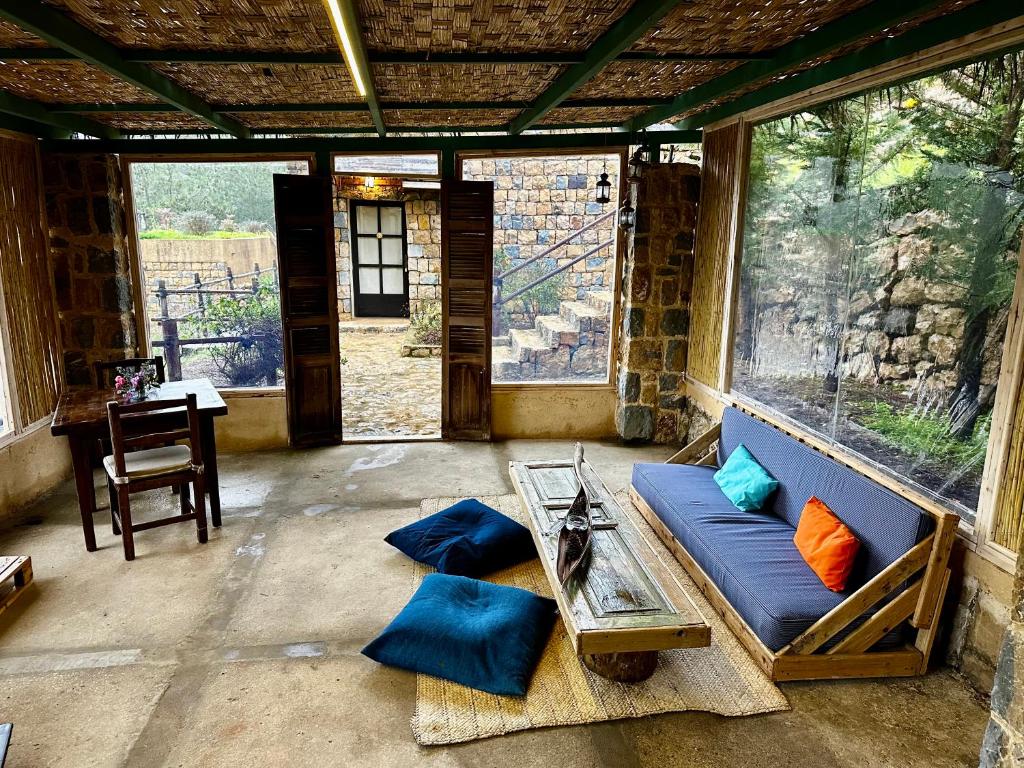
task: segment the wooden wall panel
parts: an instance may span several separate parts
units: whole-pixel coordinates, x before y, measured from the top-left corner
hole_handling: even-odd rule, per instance
[[[703,160],[701,179],[701,192],[696,233],[688,358],[688,373],[696,380],[712,388],[718,388],[721,362],[722,336],[729,264],[733,253],[733,235],[737,210],[738,174],[742,172],[740,153],[740,131],[747,130],[737,123],[704,133]]]
[[[21,426],[25,426],[45,417],[52,412],[60,391],[59,340],[52,291],[47,242],[44,226],[40,181],[38,146],[35,140],[0,135],[0,282],[4,293],[6,333],[9,339],[13,379],[10,383],[15,391]]]

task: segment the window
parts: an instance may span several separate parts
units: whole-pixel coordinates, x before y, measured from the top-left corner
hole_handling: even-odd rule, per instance
[[[1013,54],[759,125],[754,130],[732,370],[733,392],[767,405],[957,509],[967,522],[974,522],[1020,242],[1024,204],[1024,165],[1021,152],[1022,54]]]
[[[492,379],[493,383],[608,383],[610,373],[611,329],[617,259],[615,215],[619,191],[620,154],[509,157],[467,157],[462,160],[462,177],[467,180],[493,180],[495,184]],[[611,185],[610,202],[596,203],[596,184],[605,172]]]
[[[304,160],[265,162],[133,162],[130,169],[145,304],[152,354],[163,355],[169,380],[209,377],[219,387],[279,386],[282,380],[283,354],[273,196],[273,174],[307,173],[308,163]]]
[[[335,155],[334,160],[334,173],[349,175],[396,177],[438,177],[440,173],[440,164],[438,152],[387,154],[346,155]]]

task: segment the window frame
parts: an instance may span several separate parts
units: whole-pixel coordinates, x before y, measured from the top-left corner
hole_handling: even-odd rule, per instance
[[[522,391],[561,390],[566,388],[599,389],[614,390],[616,385],[619,363],[621,308],[621,289],[626,250],[628,246],[628,237],[615,220],[615,249],[613,271],[614,279],[612,289],[613,296],[610,333],[608,375],[606,381],[549,381],[491,382],[491,390],[510,391]],[[455,153],[455,179],[463,179],[463,163],[464,159],[550,157],[592,155],[619,155],[619,179],[618,200],[621,205],[629,189],[626,170],[628,163],[629,145],[603,147],[525,150],[460,150]]]
[[[131,171],[131,166],[135,164],[180,163],[260,163],[290,161],[306,161],[307,173],[312,174],[318,171],[316,153],[296,153],[252,154],[229,153],[203,154],[162,154],[128,153],[119,157],[126,217],[126,237],[136,328],[136,346],[142,356],[153,356],[150,334],[149,317],[146,308],[145,287],[142,280],[143,271]],[[285,384],[283,379],[279,386],[241,387],[218,387],[216,392],[229,397],[254,397],[284,394]]]
[[[961,513],[959,505],[919,491],[908,477],[904,481],[873,467],[869,459],[732,389],[732,368],[739,293],[739,274],[744,246],[744,221],[750,165],[751,127],[835,100],[848,98],[898,82],[927,76],[929,72],[953,69],[983,58],[998,56],[1007,45],[979,44],[975,41],[973,50],[965,50],[966,44],[948,46],[929,57],[908,57],[823,87],[811,89],[792,98],[757,108],[705,127],[705,131],[739,123],[741,144],[733,190],[733,226],[730,232],[729,254],[722,310],[722,332],[717,391],[685,374],[688,395],[715,413],[725,406],[735,406],[752,412],[775,426],[923,508]],[[981,492],[972,524],[961,517],[957,534],[968,549],[1002,570],[1012,573],[1016,569],[1017,554],[993,540],[999,465],[994,460],[996,451],[1005,451],[1005,445],[996,445],[993,432],[989,438],[982,478]],[[1024,337],[1011,339],[1008,331],[1003,343],[996,400],[992,414],[993,423],[1002,423],[1012,412],[1014,396],[1006,396],[1004,374],[1020,375],[1024,364]],[[1024,250],[1022,246],[1010,311],[1024,303]]]
[[[14,384],[13,359],[7,319],[7,310],[2,275],[0,275],[0,317],[3,321],[0,325],[0,393],[3,397],[3,413],[0,413],[9,428],[0,433],[0,447],[8,444],[22,434],[24,425],[21,423],[20,410],[17,406],[17,392]]]

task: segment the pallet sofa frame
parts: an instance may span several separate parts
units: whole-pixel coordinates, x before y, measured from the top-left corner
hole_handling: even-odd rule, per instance
[[[698,586],[716,611],[765,673],[774,681],[904,676],[922,675],[927,671],[930,653],[937,633],[939,616],[950,578],[949,561],[959,520],[955,513],[936,510],[923,510],[935,519],[935,530],[776,653],[766,647],[717,587],[632,485],[629,498]],[[666,463],[715,465],[716,456],[714,450],[722,430],[719,423],[697,438],[669,459]],[[872,652],[868,649],[906,620],[917,631],[914,641],[901,649]],[[827,651],[820,650],[849,625],[918,574],[919,578]]]

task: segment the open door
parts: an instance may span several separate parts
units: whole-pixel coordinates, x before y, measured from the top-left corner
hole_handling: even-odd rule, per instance
[[[287,411],[290,445],[307,446],[340,442],[342,435],[336,275],[331,178],[324,176],[274,175],[274,185],[283,332]]]
[[[444,438],[470,440],[489,440],[491,433],[491,316],[493,249],[493,182],[443,180],[441,198],[442,240],[442,261],[441,268],[443,307],[442,359],[442,434]]]

